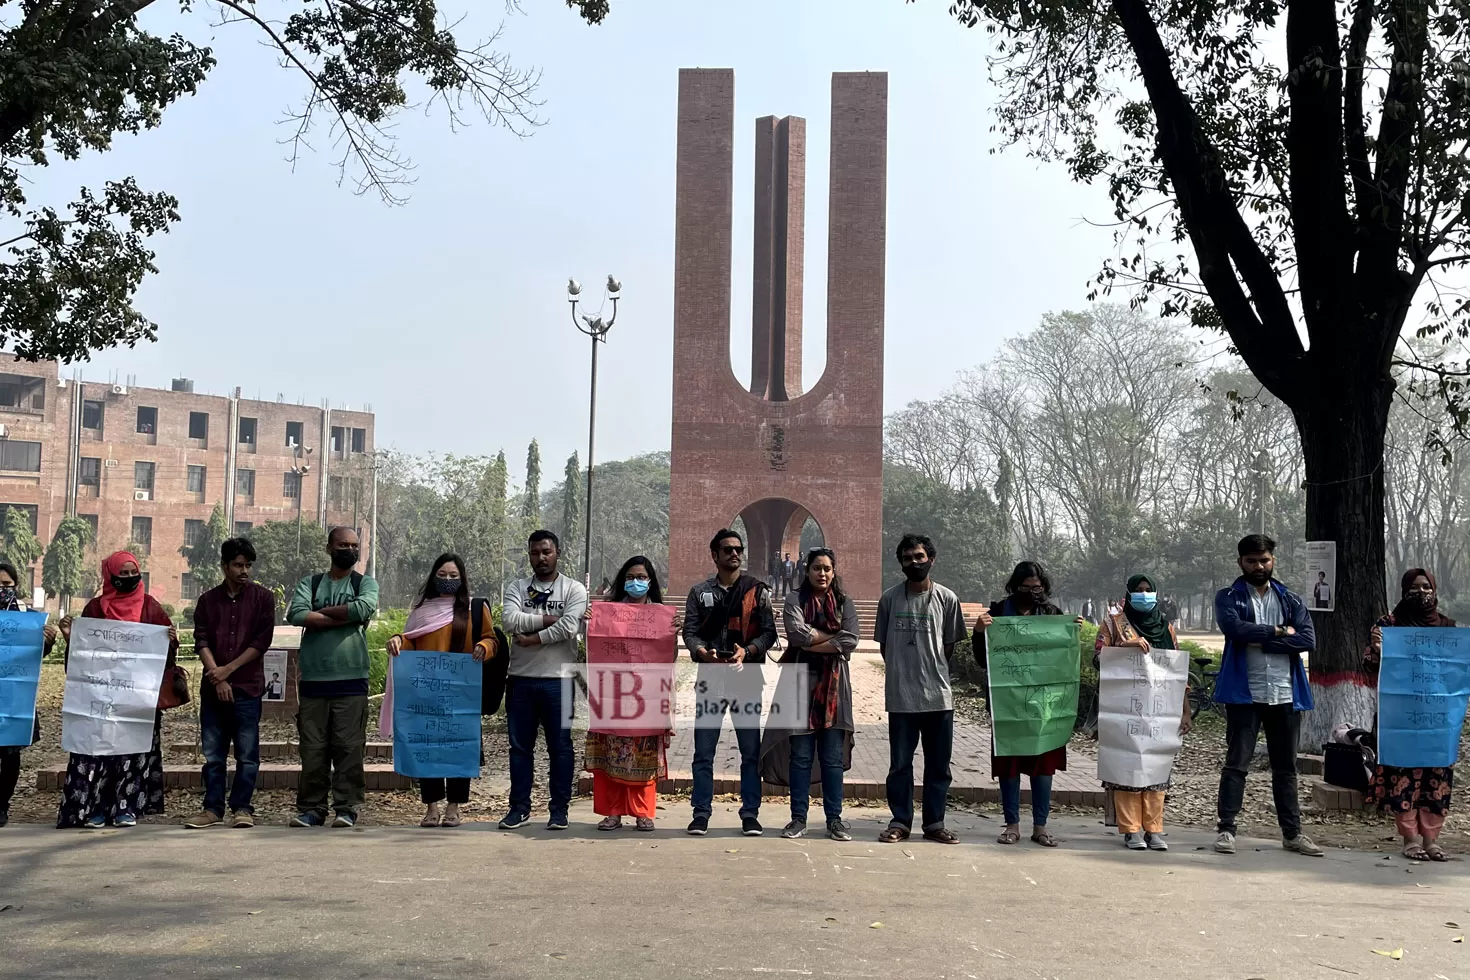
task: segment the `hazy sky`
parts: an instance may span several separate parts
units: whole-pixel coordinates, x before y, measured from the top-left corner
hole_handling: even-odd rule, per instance
[[[588,346],[568,320],[564,281],[576,275],[596,307],[608,271],[624,281],[622,311],[600,364],[598,458],[604,460],[669,447],[676,95],[680,67],[732,67],[736,73],[733,352],[737,377],[749,377],[753,119],[771,113],[809,119],[805,369],[809,388],[824,366],[828,120],[832,71],[885,70],[890,73],[888,292],[885,401],[889,411],[935,392],[1048,311],[1085,306],[1085,282],[1111,247],[1109,233],[1084,223],[1111,215],[1102,189],[1074,187],[1060,166],[1036,164],[1016,150],[997,156],[983,31],[966,31],[947,16],[945,0],[743,0],[738,4],[669,0],[616,0],[606,25],[588,28],[558,0],[525,0],[525,13],[508,18],[500,45],[521,63],[541,67],[544,125],[525,141],[483,124],[453,133],[441,114],[408,112],[397,127],[419,178],[407,205],[396,209],[338,186],[328,134],[294,172],[284,159],[282,117],[304,92],[298,76],[280,69],[248,26],[212,27],[207,16],[148,11],[144,24],[214,45],[220,62],[198,95],[170,108],[160,130],[121,139],[113,152],[42,171],[33,201],[60,204],[80,186],[133,173],[144,188],[177,194],[184,221],[158,243],[159,274],[147,282],[139,304],[160,326],[157,344],[100,355],[83,370],[89,380],[134,373],[139,384],[161,386],[181,374],[212,393],[239,384],[247,396],[373,407],[381,446],[411,451],[490,453],[505,447],[517,480],[527,441],[538,436],[549,475],[586,439]],[[470,18],[460,34],[489,33],[499,20]],[[441,0],[446,10],[501,6]]]

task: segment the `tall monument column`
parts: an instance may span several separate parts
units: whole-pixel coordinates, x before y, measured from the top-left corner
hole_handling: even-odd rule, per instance
[[[835,552],[846,587],[856,598],[876,598],[882,589],[882,405],[886,240],[887,74],[837,73],[832,80],[827,349],[826,371],[810,390],[803,390],[801,369],[806,125],[799,117],[757,121],[752,366],[749,391],[737,382],[730,365],[734,80],[732,71],[693,69],[680,72],[676,202],[674,376],[670,527],[670,586],[675,595],[711,574],[708,539],[739,516],[748,528],[751,573],[764,576],[773,551],[797,552],[803,525],[811,518]]]

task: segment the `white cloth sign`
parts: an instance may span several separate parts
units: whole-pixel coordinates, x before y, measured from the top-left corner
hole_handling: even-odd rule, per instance
[[[150,751],[159,695],[169,648],[168,627],[158,625],[80,618],[73,622],[70,636],[67,673],[62,711],[62,748],[69,752],[105,756],[144,754]]]
[[[1135,648],[1105,648],[1100,655],[1099,684],[1098,774],[1101,781],[1127,787],[1141,788],[1167,783],[1182,739],[1179,731],[1188,679],[1189,656],[1185,651],[1154,648],[1147,653]]]

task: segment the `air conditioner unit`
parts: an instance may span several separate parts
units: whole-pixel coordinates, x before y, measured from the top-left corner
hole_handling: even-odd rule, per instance
[[[114,385],[110,388],[113,395],[124,396],[128,395],[128,390],[127,386],[121,385]]]
[[[104,466],[108,468],[116,467],[118,464],[118,459],[105,459]]]
[[[149,490],[143,489],[135,489],[134,496],[135,501],[146,501],[150,500],[151,494]]]

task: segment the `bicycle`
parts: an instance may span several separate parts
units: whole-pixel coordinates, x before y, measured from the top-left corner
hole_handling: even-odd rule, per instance
[[[1219,670],[1207,670],[1215,662],[1209,657],[1196,657],[1191,659],[1197,668],[1191,674],[1188,697],[1191,719],[1196,719],[1202,711],[1212,712],[1222,718],[1226,715],[1224,705],[1215,701],[1213,695],[1215,684],[1219,674]]]

